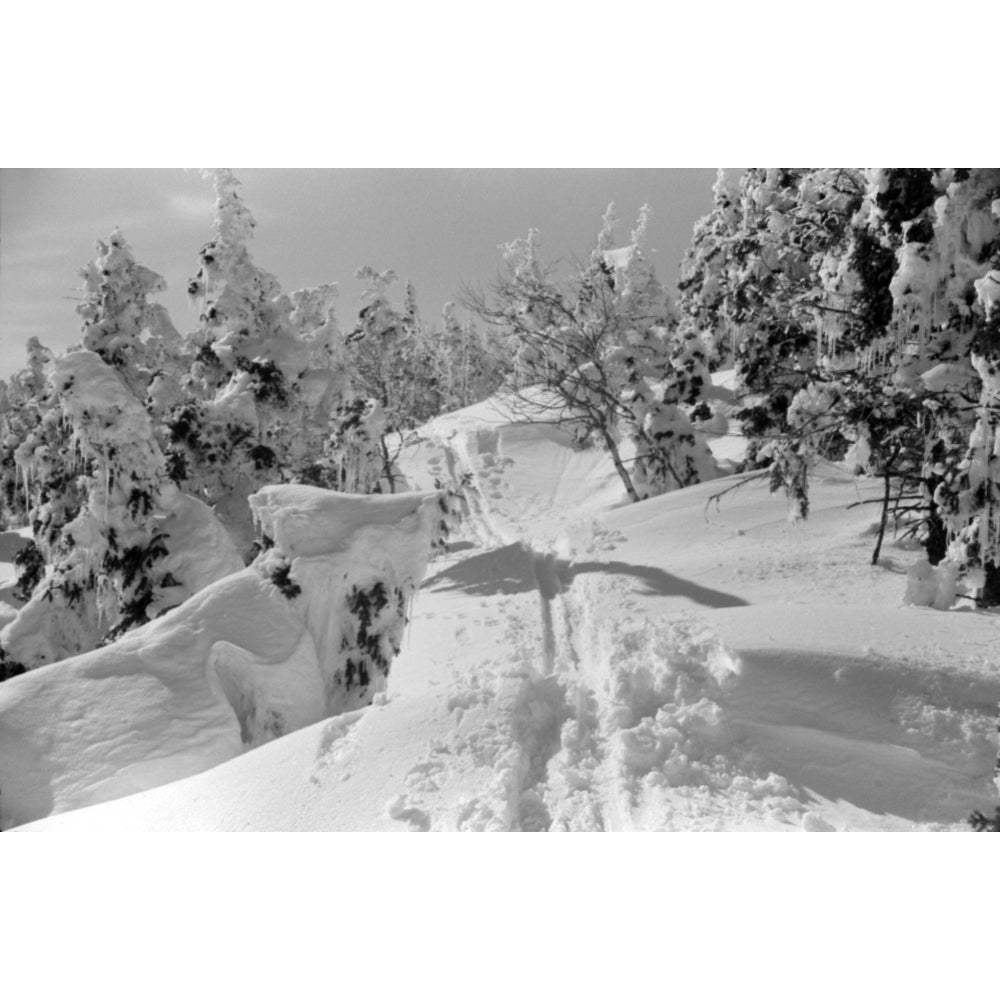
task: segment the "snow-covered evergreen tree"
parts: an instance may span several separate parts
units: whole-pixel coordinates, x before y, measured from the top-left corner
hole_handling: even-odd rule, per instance
[[[825,420],[826,395],[804,395],[793,405],[800,391],[827,380],[822,367],[823,346],[819,331],[827,311],[839,309],[825,300],[819,276],[828,258],[844,245],[852,216],[861,201],[863,182],[857,170],[795,170],[778,168],[749,170],[736,182],[720,171],[711,214],[699,222],[682,270],[679,305],[687,326],[710,338],[712,365],[735,367],[741,408],[735,413],[749,442],[748,465],[770,469],[772,489],[785,488],[799,515],[808,510],[807,470],[816,455],[833,456],[847,447],[835,424]]]
[[[489,338],[470,318],[460,321],[456,313],[455,303],[448,301],[442,309],[442,328],[438,335],[446,373],[444,378],[445,394],[443,408],[448,410],[461,408],[487,398],[499,389],[510,372],[510,360],[505,341],[499,337]]]
[[[394,453],[401,445],[405,434],[447,408],[450,402],[451,362],[447,352],[447,342],[441,334],[426,327],[420,317],[412,283],[406,283],[402,310],[397,309],[390,300],[389,289],[397,276],[390,270],[380,272],[366,265],[355,274],[369,283],[363,294],[365,302],[353,331],[346,338],[351,380],[360,397],[373,401],[377,409],[369,404],[373,416],[382,421],[378,444],[382,465],[382,481],[390,491],[395,491]],[[365,431],[370,440],[375,438],[373,426]]]
[[[891,491],[904,510],[913,514],[928,557],[910,581],[909,599],[946,608],[954,600],[956,582],[963,576],[986,603],[1000,602],[996,502],[1000,494],[993,456],[997,423],[997,318],[992,274],[1000,278],[1000,171],[951,169],[793,170],[748,171],[737,187],[720,177],[713,213],[699,224],[685,268],[680,305],[689,321],[714,338],[716,364],[733,360],[746,405],[738,415],[752,444],[752,461],[769,466],[773,485],[786,487],[801,514],[807,511],[807,474],[814,457],[844,458],[852,468],[885,477],[884,526]]]
[[[176,360],[181,348],[181,340],[164,306],[149,301],[149,296],[165,291],[167,285],[161,276],[137,263],[120,230],[115,229],[106,242],[99,241],[97,245],[98,256],[79,272],[83,281],[84,301],[76,310],[84,322],[82,346],[98,355],[108,364],[117,369],[135,395],[143,401],[150,381],[158,370]]]
[[[66,523],[76,516],[85,498],[77,480],[79,470],[71,439],[71,431],[64,418],[58,401],[46,378],[54,356],[34,336],[27,344],[28,366],[12,377],[7,393],[7,408],[1,415],[0,459],[8,517],[21,526],[31,526],[33,537],[19,564],[18,594],[25,600],[37,583],[48,552]]]
[[[53,356],[34,336],[27,343],[27,366],[12,376],[9,384],[0,382],[0,498],[3,502],[0,511],[0,527],[22,526],[30,523],[32,506],[37,502],[38,483],[30,484],[18,469],[18,456],[41,449],[53,437],[55,419],[46,417],[55,407],[49,397],[44,369]]]
[[[885,171],[871,176],[879,221],[885,230],[892,231],[896,205],[901,242],[896,252],[897,267],[892,280],[894,350],[906,358],[897,364],[896,381],[920,400],[926,415],[922,481],[926,505],[939,514],[947,531],[948,549],[940,571],[940,604],[949,598],[949,582],[962,574],[986,605],[1000,604],[1000,483],[998,432],[1000,425],[1000,312],[996,307],[1000,275],[1000,169],[948,170],[930,171]]]
[[[371,477],[364,471],[372,456],[338,431],[338,421],[355,404],[334,314],[335,286],[326,285],[284,296],[276,278],[254,264],[249,247],[255,222],[239,194],[239,183],[230,171],[213,172],[216,194],[214,237],[200,252],[201,267],[187,289],[201,304],[201,327],[187,339],[191,365],[179,396],[169,387],[173,399],[165,419],[169,439],[167,447],[171,476],[184,488],[210,504],[244,550],[250,552],[254,535],[246,498],[267,483],[301,481],[334,488],[351,488]]]
[[[52,360],[50,386],[69,436],[56,456],[21,455],[27,461],[21,470],[29,480],[39,478],[39,466],[47,462],[60,470],[65,483],[84,497],[76,511],[65,507],[63,517],[47,516],[43,503],[35,539],[45,559],[45,574],[16,618],[0,634],[0,641],[7,663],[31,669],[96,647],[185,599],[205,581],[187,585],[171,571],[169,534],[163,530],[163,520],[176,508],[179,494],[166,475],[164,457],[157,443],[150,417],[120,375],[91,351],[73,351]]]
[[[840,254],[831,255],[821,275],[827,298],[841,308],[825,310],[823,332],[827,367],[836,372],[843,399],[837,409],[851,425],[861,467],[887,477],[898,476],[900,493],[910,490],[927,559],[912,570],[907,599],[946,608],[953,602],[960,577],[988,605],[1000,601],[1000,577],[996,572],[997,549],[988,541],[997,500],[991,459],[994,402],[988,355],[994,350],[988,303],[977,294],[996,261],[1000,224],[993,206],[1000,194],[1000,171],[947,169],[879,169],[866,172],[863,199],[851,223],[849,239]]]

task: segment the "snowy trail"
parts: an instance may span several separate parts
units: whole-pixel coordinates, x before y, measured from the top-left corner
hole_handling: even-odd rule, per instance
[[[444,442],[449,472],[471,474],[469,530],[498,559],[521,561],[520,575],[538,593],[538,649],[520,648],[524,673],[507,678],[492,708],[507,720],[507,749],[494,764],[506,810],[487,809],[491,820],[503,816],[503,828],[623,830],[657,828],[834,829],[816,810],[845,826],[867,811],[876,827],[903,828],[909,823],[958,824],[987,792],[994,751],[993,719],[1000,683],[984,680],[971,712],[968,689],[952,708],[938,690],[907,694],[901,672],[822,656],[790,666],[780,651],[735,657],[705,625],[705,615],[669,613],[663,620],[629,622],[630,590],[611,562],[602,574],[582,574],[577,568],[595,561],[560,558],[576,521],[588,513],[580,498],[565,495],[578,478],[570,448],[546,462],[543,489],[536,471],[530,493],[517,492],[515,452],[524,437],[507,429],[452,434]],[[950,746],[937,730],[922,735],[917,720],[905,718],[909,698],[910,712],[956,728]],[[601,605],[626,611],[625,621],[597,613]],[[602,555],[601,530],[596,531],[587,555]],[[941,689],[925,670],[913,675]],[[718,607],[747,602],[715,600]],[[473,809],[459,821],[466,829]]]
[[[572,559],[560,558],[567,530],[588,512],[588,497],[580,495],[594,479],[573,466],[579,455],[551,429],[546,434],[545,477],[538,476],[536,455],[529,494],[518,490],[516,479],[518,446],[538,450],[537,429],[505,428],[454,434],[442,440],[449,474],[470,476],[468,532],[488,551],[465,560],[477,562],[470,579],[521,581],[510,588],[533,592],[537,601],[537,624],[524,604],[505,611],[511,632],[524,636],[517,650],[518,666],[500,681],[489,707],[501,721],[492,755],[494,775],[492,796],[470,802],[457,818],[458,829],[548,829],[627,830],[636,828],[637,782],[653,768],[658,752],[649,759],[631,745],[642,738],[628,732],[657,710],[630,703],[628,689],[647,668],[641,654],[616,673],[614,665],[628,646],[613,628],[597,621],[593,606],[608,594],[608,587],[577,579]],[[670,647],[642,650],[653,662],[671,653]],[[430,580],[462,576],[462,570],[453,566]],[[618,691],[607,682],[610,675],[619,678]]]

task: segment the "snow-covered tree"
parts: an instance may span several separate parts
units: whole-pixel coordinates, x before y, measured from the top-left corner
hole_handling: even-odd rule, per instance
[[[510,361],[505,342],[499,337],[489,338],[468,316],[463,322],[457,317],[455,302],[448,301],[442,309],[442,326],[438,336],[444,361],[445,373],[443,378],[444,390],[443,408],[448,410],[462,408],[489,397],[501,387],[510,372]]]
[[[77,481],[78,470],[69,428],[46,377],[54,356],[34,336],[27,344],[28,366],[13,376],[6,394],[6,407],[0,414],[0,474],[3,480],[5,517],[19,526],[31,526],[33,537],[17,559],[19,571],[17,593],[23,601],[34,590],[45,564],[44,553],[59,534],[63,526],[78,513],[85,496]]]
[[[45,418],[55,405],[49,400],[44,368],[52,358],[51,352],[42,346],[35,336],[27,342],[27,366],[12,376],[9,383],[0,382],[0,500],[0,528],[30,524],[32,506],[37,500],[37,494],[31,494],[29,485],[18,469],[17,453],[41,448],[53,432],[52,421]]]
[[[415,401],[412,380],[400,367],[412,352],[412,344],[422,329],[412,287],[408,282],[406,288],[406,303],[402,312],[395,307],[389,299],[389,288],[397,279],[393,270],[379,272],[368,265],[357,270],[355,277],[368,283],[361,297],[366,300],[358,315],[354,328],[346,339],[355,375],[366,393],[380,404],[394,427],[405,423]]]
[[[79,508],[45,521],[45,503],[37,516],[36,542],[45,559],[44,575],[17,616],[0,634],[0,643],[9,673],[15,665],[30,669],[94,648],[180,602],[206,582],[202,573],[187,581],[177,578],[178,562],[170,560],[172,543],[164,521],[179,508],[179,493],[166,475],[165,460],[157,442],[149,415],[119,374],[91,351],[74,351],[53,359],[49,379],[53,398],[57,400],[64,428],[69,431],[57,455],[22,454],[22,471],[29,480],[39,477],[39,465],[49,463],[60,469],[66,487],[71,485],[84,498]],[[232,558],[222,570],[232,571]],[[220,546],[220,536],[210,540]]]
[[[166,290],[166,283],[161,276],[137,263],[120,230],[114,229],[107,242],[97,242],[98,257],[79,272],[83,282],[84,300],[76,310],[83,320],[82,346],[98,355],[108,364],[117,369],[135,395],[144,401],[148,385],[159,369],[176,364],[182,341],[163,305],[149,301],[149,296]]]
[[[712,214],[695,229],[695,244],[686,262],[680,304],[688,319],[714,337],[716,364],[733,359],[746,404],[739,416],[753,444],[751,459],[770,468],[773,486],[785,485],[801,514],[807,511],[807,471],[815,457],[844,458],[852,468],[884,477],[883,529],[890,503],[912,517],[928,554],[911,579],[909,600],[945,607],[954,601],[956,581],[963,576],[987,604],[1000,600],[995,437],[997,422],[997,314],[993,310],[993,274],[1000,278],[1000,171],[951,169],[749,171],[736,187],[721,177]]]
[[[910,171],[885,171],[871,176],[881,225],[891,232],[895,219],[891,212],[915,186],[920,200],[907,200],[898,215],[901,243],[896,253],[897,268],[890,285],[896,353],[906,357],[898,366],[896,381],[920,400],[926,414],[926,437],[921,476],[926,505],[938,513],[947,531],[948,547],[939,575],[942,585],[938,603],[947,602],[950,580],[962,574],[984,604],[1000,603],[1000,378],[1000,169],[941,169],[913,177]]]
[[[993,464],[989,457],[994,407],[988,356],[993,349],[989,302],[977,294],[1000,259],[996,249],[1000,224],[993,206],[1000,194],[1000,172],[995,170],[917,169],[873,169],[864,174],[864,193],[841,250],[828,256],[820,276],[825,307],[820,325],[827,379],[841,395],[833,415],[843,420],[855,445],[849,454],[864,471],[884,475],[888,502],[890,477],[898,478],[898,498],[908,494],[904,509],[918,517],[912,524],[924,543],[927,559],[912,570],[907,599],[946,608],[954,601],[956,582],[962,577],[987,605],[1000,601],[1000,578],[995,570],[999,552],[989,538],[996,509]]]
[[[191,369],[179,388],[165,384],[167,445],[170,474],[179,485],[211,505],[244,550],[250,552],[254,536],[246,498],[263,484],[304,481],[330,488],[355,488],[372,477],[366,470],[374,457],[353,436],[343,434],[343,422],[357,423],[360,405],[352,390],[334,312],[336,288],[333,284],[282,295],[277,279],[254,264],[249,247],[255,222],[239,194],[239,183],[230,171],[213,172],[216,194],[214,238],[200,251],[201,267],[187,290],[201,304],[200,328],[186,339]]]
[[[377,403],[377,414],[382,423],[378,444],[382,465],[381,478],[391,492],[395,490],[394,453],[404,440],[403,435],[442,411],[448,403],[449,360],[444,349],[444,340],[426,327],[421,320],[412,283],[406,283],[403,307],[397,310],[389,298],[389,288],[397,277],[391,269],[381,272],[365,265],[355,275],[369,284],[363,293],[365,301],[354,328],[346,338],[351,380],[359,395]]]
[[[770,470],[772,489],[785,488],[800,515],[808,511],[807,473],[810,461],[817,455],[835,455],[846,447],[835,423],[825,420],[825,394],[801,396],[793,407],[800,390],[827,381],[821,369],[823,349],[818,330],[825,311],[837,308],[824,300],[819,276],[828,257],[844,244],[852,217],[861,201],[863,184],[859,172],[848,170],[798,170],[777,168],[747,170],[736,182],[721,171],[715,187],[713,211],[695,226],[693,242],[683,265],[678,305],[687,324],[709,339],[713,367],[734,366],[741,406],[735,414],[748,441],[748,465]]]
[[[715,476],[714,460],[690,421],[688,409],[697,406],[699,378],[678,379],[674,362],[699,368],[698,354],[684,338],[675,338],[676,319],[673,306],[656,279],[645,247],[648,210],[644,208],[627,247],[615,247],[615,212],[610,205],[591,257],[566,280],[557,279],[555,268],[541,261],[537,230],[503,247],[506,272],[495,286],[491,297],[474,293],[468,296],[469,307],[515,346],[511,387],[522,401],[522,409],[535,419],[554,420],[570,430],[581,447],[598,441],[606,447],[630,498],[635,501]],[[625,439],[634,455],[628,459],[622,449]]]

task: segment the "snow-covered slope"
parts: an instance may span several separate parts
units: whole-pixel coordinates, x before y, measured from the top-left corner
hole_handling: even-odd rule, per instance
[[[737,480],[726,479],[630,506],[604,453],[577,449],[554,427],[517,425],[489,402],[434,420],[402,462],[414,489],[471,473],[470,516],[447,556],[430,564],[387,689],[372,706],[311,725],[184,780],[19,828],[25,830],[630,830],[637,829],[868,830],[961,829],[970,810],[992,805],[1000,672],[995,661],[1000,617],[967,609],[948,613],[902,606],[906,568],[920,553],[889,541],[879,567],[870,567],[872,507],[847,505],[876,493],[832,466],[819,470],[808,522],[789,523],[785,503],[756,481],[711,500]]]

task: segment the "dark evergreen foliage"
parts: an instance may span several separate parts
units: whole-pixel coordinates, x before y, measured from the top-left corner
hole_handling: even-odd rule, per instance
[[[28,601],[32,593],[44,574],[45,561],[41,551],[33,540],[29,540],[26,545],[17,552],[14,557],[14,563],[18,570],[17,584],[14,593],[15,598],[21,601]]]
[[[933,170],[926,168],[887,169],[886,174],[888,182],[886,190],[876,196],[876,204],[883,213],[887,224],[891,232],[898,233],[902,230],[903,224],[915,219],[932,206],[938,194],[933,182],[934,178]]]
[[[977,810],[972,813],[968,819],[968,823],[975,832],[1000,832],[1000,806],[997,806],[992,819]]]
[[[284,563],[271,572],[269,579],[289,601],[302,593],[302,587],[292,580],[290,576],[290,572],[291,568],[290,563]]]
[[[344,682],[348,689],[355,685],[363,689],[371,684],[371,670],[384,677],[388,675],[391,658],[385,650],[385,632],[379,619],[388,607],[403,618],[405,610],[405,594],[398,588],[389,588],[381,581],[377,581],[366,589],[355,585],[346,597],[347,610],[356,622],[353,647],[357,655],[348,657],[346,662]],[[390,641],[391,656],[399,653],[399,647]]]

